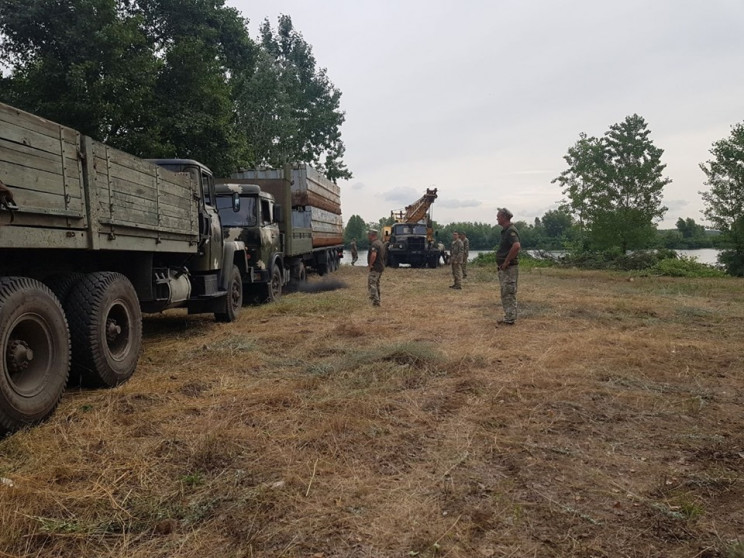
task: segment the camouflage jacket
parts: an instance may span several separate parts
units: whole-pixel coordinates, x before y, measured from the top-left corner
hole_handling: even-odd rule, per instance
[[[458,238],[452,242],[450,250],[451,256],[450,263],[455,264],[462,264],[464,256],[464,249],[463,242]]]

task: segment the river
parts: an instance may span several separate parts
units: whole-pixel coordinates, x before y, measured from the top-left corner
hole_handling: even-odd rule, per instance
[[[717,257],[720,252],[718,249],[705,249],[681,250],[676,250],[678,255],[682,255],[694,258],[699,262],[704,264],[715,265],[717,262]],[[367,250],[360,250],[357,265],[363,266],[366,264]],[[472,261],[478,254],[490,252],[483,250],[470,250],[468,260]],[[345,250],[342,265],[349,265],[351,262],[351,255],[349,251]],[[551,254],[560,254],[560,251],[555,251]]]

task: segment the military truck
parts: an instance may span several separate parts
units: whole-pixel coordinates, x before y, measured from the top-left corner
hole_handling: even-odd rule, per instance
[[[189,313],[213,313],[218,321],[234,321],[242,305],[242,276],[247,269],[244,244],[224,237],[215,203],[214,180],[208,168],[194,160],[170,160],[161,162],[167,169],[110,147],[71,129],[0,103],[0,231],[0,431],[11,431],[43,419],[54,411],[70,378],[91,385],[110,387],[126,381],[135,371],[141,350],[142,312],[156,312],[175,307],[186,307]]]
[[[248,267],[243,277],[246,296],[262,302],[276,300],[288,284],[304,282],[309,271],[322,275],[337,270],[343,254],[343,228],[340,205],[340,188],[307,164],[288,165],[282,169],[246,170],[236,174],[233,179],[217,179],[217,206],[228,238],[239,240],[246,244]],[[234,210],[236,195],[240,209]]]
[[[426,193],[419,199],[404,209],[390,212],[394,224],[383,229],[383,241],[387,247],[387,266],[397,268],[401,264],[408,264],[412,267],[424,267],[437,268],[442,257],[447,262],[447,256],[442,245],[436,239],[433,231],[430,207],[437,198],[437,188],[431,189],[427,188]]]

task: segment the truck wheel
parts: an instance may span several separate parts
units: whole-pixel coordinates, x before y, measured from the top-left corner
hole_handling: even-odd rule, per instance
[[[243,287],[241,274],[237,266],[233,265],[231,273],[231,277],[227,294],[224,299],[223,311],[214,313],[216,321],[224,323],[230,323],[236,320],[238,316],[243,303]]]
[[[71,291],[64,305],[70,324],[72,347],[72,372],[86,385],[100,387],[113,387],[127,381],[135,371],[141,350],[142,340],[142,319],[137,294],[130,281],[123,274],[112,272],[95,272],[84,276]]]
[[[39,421],[50,415],[58,405],[67,383],[70,365],[70,339],[68,327],[62,307],[48,287],[33,279],[20,277],[0,277],[0,431],[9,432]]]
[[[290,286],[289,284],[290,289],[294,291],[298,289],[300,285],[304,284],[307,279],[307,272],[304,263],[300,263],[292,267]]]
[[[267,283],[265,293],[267,302],[272,302],[277,300],[281,297],[282,289],[282,276],[281,271],[278,265],[273,265],[269,283]]]
[[[292,269],[292,277],[295,282],[300,283],[304,283],[307,279],[307,272],[304,263],[300,263]]]
[[[53,275],[45,279],[44,282],[51,290],[63,306],[69,294],[75,286],[85,275],[85,274],[78,272]]]
[[[392,268],[397,268],[400,266],[399,265],[395,257],[389,254],[388,259],[388,266]]]

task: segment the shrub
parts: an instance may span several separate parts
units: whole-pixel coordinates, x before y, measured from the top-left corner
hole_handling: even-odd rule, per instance
[[[549,267],[555,265],[556,261],[554,258],[548,257],[536,257],[524,250],[519,253],[519,264],[521,269],[530,269],[540,267]],[[481,267],[492,266],[496,266],[496,251],[477,254],[477,257],[468,265],[473,265]]]
[[[728,274],[736,277],[740,277],[744,276],[744,253],[731,250],[724,250],[719,256],[719,261],[725,268]]]
[[[649,270],[656,275],[676,277],[725,277],[726,273],[719,269],[699,262],[694,258],[682,256],[678,258],[667,258],[658,262]]]

